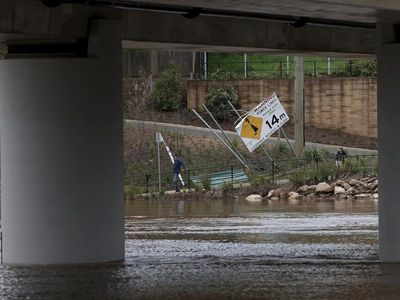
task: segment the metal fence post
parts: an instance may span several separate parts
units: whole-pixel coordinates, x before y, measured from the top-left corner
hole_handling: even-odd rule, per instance
[[[274,176],[275,178],[275,165],[274,161],[271,161],[272,180],[274,182],[275,181]]]
[[[284,78],[283,77],[283,65],[281,61],[280,63],[280,79]]]
[[[190,192],[191,187],[190,174],[190,170],[187,170],[187,177],[188,191]]]
[[[233,171],[234,167],[235,166],[231,165],[231,179],[232,185],[234,180],[234,176]]]
[[[147,197],[149,194],[149,179],[150,175],[148,173],[146,176],[146,191]]]
[[[317,77],[317,62],[316,61],[312,62],[314,63],[314,77]]]
[[[352,60],[349,60],[349,76],[353,76],[353,73]]]

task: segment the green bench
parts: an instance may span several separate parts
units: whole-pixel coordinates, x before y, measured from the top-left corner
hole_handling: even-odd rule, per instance
[[[194,176],[190,176],[190,179],[193,184],[199,188],[203,188],[203,179],[204,181],[207,177],[210,181],[210,187],[213,188],[217,188],[223,186],[224,184],[235,183],[243,182],[248,180],[247,176],[242,170],[238,169],[234,169],[233,171],[226,171],[213,173],[205,174]]]

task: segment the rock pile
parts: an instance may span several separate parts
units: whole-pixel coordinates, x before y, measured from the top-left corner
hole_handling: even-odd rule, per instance
[[[375,177],[369,177],[357,179],[353,178],[345,181],[343,180],[338,180],[332,183],[322,182],[316,185],[303,185],[295,191],[288,192],[280,188],[275,190],[271,190],[268,194],[266,198],[272,201],[277,200],[298,200],[310,198],[330,198],[333,196],[339,197],[341,199],[346,199],[350,198],[355,199],[378,199],[378,179]]]

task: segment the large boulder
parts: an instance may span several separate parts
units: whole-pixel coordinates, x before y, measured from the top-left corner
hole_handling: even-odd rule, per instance
[[[378,186],[378,180],[376,180],[370,183],[368,183],[368,188],[371,190],[375,190]]]
[[[350,189],[351,187],[351,185],[346,182],[345,181],[342,185],[342,187],[346,190]]]
[[[332,185],[337,186],[342,186],[344,183],[345,182],[341,180],[338,180]]]
[[[357,186],[363,183],[359,180],[353,178],[353,179],[350,180],[349,184],[352,186]]]
[[[305,194],[303,193],[307,193],[309,192],[308,190],[309,186],[308,185],[304,185],[302,186],[299,188],[298,188],[297,192],[300,193]]]
[[[257,194],[253,194],[251,195],[250,195],[246,197],[246,201],[253,202],[258,202],[262,201],[262,196]]]
[[[350,195],[360,194],[359,193],[359,191],[353,187],[349,188],[346,192]]]
[[[296,192],[293,191],[288,194],[288,198],[289,200],[298,199],[300,196],[300,194]]]
[[[335,186],[334,189],[334,195],[338,195],[343,194],[347,191],[342,187],[340,186]]]
[[[316,191],[316,185],[310,185],[307,190],[307,192],[311,193],[315,193]]]
[[[333,191],[333,187],[327,183],[326,182],[323,182],[319,183],[316,187],[316,192],[319,193],[329,193]]]

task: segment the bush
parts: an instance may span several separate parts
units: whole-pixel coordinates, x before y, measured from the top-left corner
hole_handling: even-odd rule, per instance
[[[210,75],[209,79],[212,80],[235,80],[240,79],[240,76],[239,76],[232,71],[229,71],[222,68],[218,68]]]
[[[291,152],[287,144],[285,143],[279,142],[281,143],[276,144],[271,147],[269,152],[270,152],[271,157],[275,160],[279,160],[286,159],[291,156]]]
[[[293,172],[289,175],[289,179],[295,187],[299,187],[302,185],[307,184],[309,185],[316,184],[322,181],[335,178],[340,174],[341,170],[339,169],[331,162],[324,161],[316,165],[312,165],[304,169],[297,170]]]
[[[304,154],[304,158],[310,161],[315,161],[323,159],[328,157],[330,154],[327,150],[323,149],[312,148],[314,149],[309,149],[305,150]]]
[[[267,184],[271,184],[272,182],[272,178],[264,175],[254,175],[249,178],[250,183],[252,187],[255,187]]]
[[[206,175],[201,178],[201,181],[204,189],[208,191],[209,190],[211,190],[211,178],[208,176]]]
[[[360,158],[359,160],[346,159],[344,164],[344,168],[345,172],[352,175],[357,174],[361,174],[364,176],[372,172],[370,172],[368,167],[367,162],[364,158]]]
[[[184,103],[184,93],[185,91],[182,84],[182,79],[175,65],[170,63],[167,69],[162,74],[160,79],[156,81],[155,86],[153,90],[149,96],[149,102],[151,107],[156,110],[161,111],[173,111],[183,107]]]
[[[376,60],[364,61],[366,60],[350,60],[349,62],[348,60],[344,66],[345,67],[341,67],[333,71],[333,75],[338,76],[350,76],[367,77],[371,76],[373,77],[377,76],[377,64]]]
[[[306,183],[308,179],[308,175],[307,170],[297,170],[295,171],[289,175],[289,181],[293,184],[294,188],[298,188]]]
[[[206,105],[216,119],[220,121],[223,121],[230,118],[231,114],[232,114],[230,105],[228,103],[229,100],[233,105],[238,101],[238,96],[235,90],[231,84],[223,82],[219,82],[209,87],[206,97]]]

